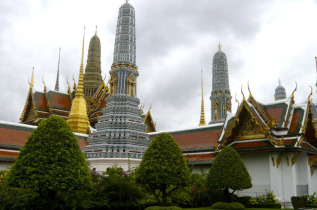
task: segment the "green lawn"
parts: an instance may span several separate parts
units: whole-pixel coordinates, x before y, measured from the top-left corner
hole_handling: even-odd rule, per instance
[[[186,208],[184,209],[191,210],[210,210],[213,208],[209,207],[201,207],[199,208]],[[261,208],[245,208],[245,210],[277,210],[275,209]],[[294,210],[292,209],[282,209],[285,210]],[[215,210],[217,209],[212,209]]]

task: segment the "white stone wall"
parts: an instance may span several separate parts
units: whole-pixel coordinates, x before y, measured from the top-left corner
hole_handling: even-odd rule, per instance
[[[253,186],[252,188],[245,190],[237,192],[237,195],[241,196],[246,195],[250,196],[254,196],[265,193],[267,191],[271,190],[270,183],[270,166],[269,161],[268,154],[241,154],[241,156],[249,172]]]
[[[137,159],[119,158],[91,158],[87,159],[89,163],[89,167],[91,171],[94,168],[96,168],[96,171],[99,172],[105,172],[107,169],[109,167],[118,166],[116,167],[121,168],[125,171],[135,169],[140,164],[141,160],[142,159]]]
[[[13,163],[11,162],[0,162],[0,170],[9,170],[10,166],[11,167]]]

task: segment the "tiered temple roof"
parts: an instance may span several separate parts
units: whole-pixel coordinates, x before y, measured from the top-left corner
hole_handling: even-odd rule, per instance
[[[173,136],[175,141],[179,144],[185,156],[191,165],[199,165],[210,164],[220,150],[225,146],[231,146],[236,149],[239,153],[259,153],[266,152],[283,154],[283,152],[291,152],[293,155],[291,160],[296,162],[297,152],[305,151],[310,157],[310,166],[317,168],[317,129],[313,121],[312,107],[310,95],[307,102],[302,104],[295,104],[294,96],[295,88],[291,97],[273,102],[274,103],[264,104],[259,102],[250,94],[247,101],[244,97],[235,114],[228,114],[224,123],[217,124],[199,127],[191,129],[178,131],[171,131],[167,132]],[[150,133],[150,139],[153,139],[159,132],[154,133]]]

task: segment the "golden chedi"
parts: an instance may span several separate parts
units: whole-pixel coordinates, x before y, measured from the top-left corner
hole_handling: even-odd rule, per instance
[[[76,93],[74,98],[72,104],[69,116],[67,120],[67,121],[74,132],[87,134],[88,132],[89,134],[89,121],[87,113],[87,109],[86,102],[83,91],[83,67],[84,47],[84,37],[83,39],[82,52],[80,70],[78,84]]]

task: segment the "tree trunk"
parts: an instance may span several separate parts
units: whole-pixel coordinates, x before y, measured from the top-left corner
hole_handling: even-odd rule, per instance
[[[166,188],[165,184],[162,188],[162,202],[165,207],[167,204],[167,197]]]
[[[230,202],[230,197],[229,188],[225,188],[224,190],[225,200],[226,202]]]

